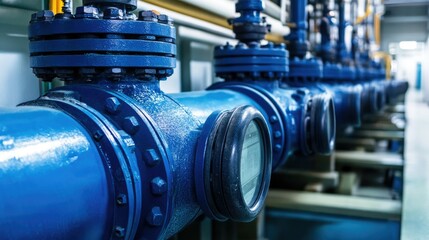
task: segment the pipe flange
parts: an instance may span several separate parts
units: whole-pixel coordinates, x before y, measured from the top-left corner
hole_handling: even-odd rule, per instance
[[[289,77],[288,77],[283,80],[288,81],[313,81],[320,80],[323,76],[323,63],[319,60],[313,58],[311,59],[302,59],[295,57],[290,62],[290,66]]]
[[[106,229],[106,239],[130,239],[134,238],[139,225],[142,203],[141,178],[136,159],[135,154],[136,149],[135,144],[130,135],[118,129],[103,117],[103,115],[78,100],[79,96],[75,91],[52,91],[45,96],[37,100],[23,104],[25,106],[42,106],[56,109],[60,109],[70,115],[86,128],[91,134],[103,160],[107,180],[110,184],[109,189],[113,196],[110,200],[110,209],[108,210],[112,216],[110,222],[112,229]]]
[[[163,80],[172,75],[176,62],[176,32],[170,17],[150,11],[140,11],[137,20],[124,12],[120,8],[110,7],[102,9],[92,6],[82,6],[77,8],[75,15],[64,18],[64,14],[58,14],[54,17],[52,11],[43,11],[33,14],[29,28],[30,50],[30,65],[36,75],[44,81],[50,81],[56,78],[68,81],[84,82],[108,79],[113,80],[119,80],[126,75],[130,75],[142,80]]]
[[[234,46],[228,44],[224,46],[220,46],[216,47],[214,55],[215,59],[215,71],[217,76],[223,78],[228,81],[235,80],[246,80],[244,79],[256,80],[260,79],[275,80],[281,79],[287,75],[289,62],[288,58],[288,54],[284,44],[277,44],[269,43],[266,45],[262,45],[253,42],[249,44],[240,43],[234,47]]]
[[[57,90],[75,93],[73,99],[77,98],[83,104],[98,111],[104,118],[113,123],[130,136],[129,138],[135,145],[135,152],[136,158],[134,161],[138,167],[137,172],[145,174],[144,179],[148,179],[148,181],[142,181],[140,188],[141,194],[144,199],[144,203],[139,209],[139,220],[135,235],[131,238],[146,239],[154,239],[154,236],[163,236],[173,211],[173,179],[171,166],[168,164],[172,161],[172,157],[165,142],[157,129],[156,124],[146,112],[133,103],[131,99],[126,96],[95,85],[74,85],[60,88],[50,93],[54,95]]]
[[[332,64],[328,63],[323,65],[323,81],[337,81],[341,79],[342,75],[342,66],[339,64]]]
[[[356,71],[355,67],[351,66],[343,66],[340,73],[341,77],[340,76],[341,80],[346,81],[355,81],[357,78]]]

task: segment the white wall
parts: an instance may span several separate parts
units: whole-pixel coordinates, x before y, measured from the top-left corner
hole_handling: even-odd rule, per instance
[[[11,107],[26,101],[32,100],[38,97],[40,92],[38,79],[33,74],[29,66],[29,57],[27,33],[27,26],[16,26],[4,24],[0,24],[0,107]],[[25,18],[29,16],[21,16]]]
[[[427,101],[425,102],[429,103],[429,37],[428,40],[426,44],[426,49],[425,47],[424,55],[422,63],[422,89],[424,101]]]
[[[410,83],[410,87],[415,88],[416,84],[417,76],[417,65],[418,63],[422,63],[423,59],[423,50],[419,51],[415,51],[405,52],[397,55],[397,59],[395,64],[396,66],[396,77],[397,79],[406,80]]]
[[[12,107],[23,102],[35,99],[39,96],[39,83],[30,70],[29,65],[28,54],[20,52],[0,52],[0,59],[1,66],[0,77],[0,107]]]

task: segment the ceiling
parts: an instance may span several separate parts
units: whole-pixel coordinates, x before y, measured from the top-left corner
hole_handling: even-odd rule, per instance
[[[410,0],[406,1],[400,0],[385,0],[386,5],[385,12],[382,18],[382,49],[387,50],[390,43],[405,41],[410,41],[425,42],[428,40],[429,32],[429,0],[425,1],[421,0]],[[392,2],[396,2],[395,4],[391,4]],[[415,2],[421,2],[418,4]]]

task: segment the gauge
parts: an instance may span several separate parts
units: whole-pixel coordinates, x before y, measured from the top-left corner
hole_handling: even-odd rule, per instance
[[[242,106],[229,111],[214,112],[208,119],[204,125],[198,145],[196,166],[195,170],[197,193],[198,200],[204,212],[210,217],[216,220],[224,220],[231,219],[237,221],[250,221],[255,218],[262,208],[268,191],[271,174],[272,155],[270,134],[268,126],[262,114],[252,106]]]
[[[241,189],[245,202],[247,206],[251,206],[257,198],[257,194],[260,187],[261,180],[263,167],[263,141],[261,138],[261,132],[259,128],[256,123],[252,121],[247,128],[245,132],[245,138],[243,144],[240,162],[240,183]]]

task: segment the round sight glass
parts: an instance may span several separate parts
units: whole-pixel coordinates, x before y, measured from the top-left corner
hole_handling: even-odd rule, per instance
[[[260,130],[257,124],[253,120],[248,126],[245,133],[242,150],[240,162],[240,177],[241,191],[245,202],[248,207],[252,206],[259,194],[260,186],[261,185],[264,165],[263,141]]]

